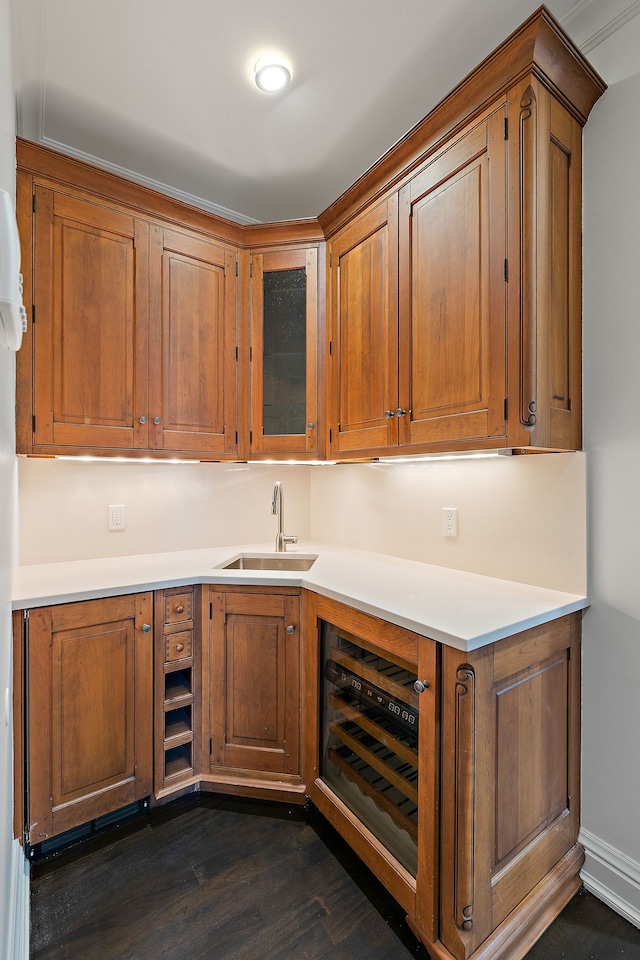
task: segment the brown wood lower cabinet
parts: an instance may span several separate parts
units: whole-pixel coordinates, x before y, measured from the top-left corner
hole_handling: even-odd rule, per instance
[[[24,728],[16,723],[16,757],[27,754],[27,840],[32,846],[152,793],[152,640],[155,636],[155,796],[157,800],[195,789],[303,803],[308,795],[408,913],[409,924],[436,960],[520,960],[579,887],[583,852],[577,841],[579,821],[580,689],[580,613],[571,614],[467,653],[296,587],[223,586],[178,586],[149,593],[34,609],[24,621],[16,613],[16,671],[28,677]],[[16,795],[22,791],[22,766],[16,766]]]
[[[28,787],[27,830],[31,846],[149,795],[152,787],[152,593],[141,594],[34,609],[29,613],[26,653],[29,686],[26,710]]]
[[[309,689],[307,793],[407,911],[409,923],[436,960],[514,960],[521,958],[579,887],[583,850],[577,842],[579,806],[580,614],[574,614],[467,653],[394,626],[319,596],[310,602],[309,639],[306,650]]]
[[[209,748],[209,762],[204,764],[203,786],[230,792],[253,795],[281,794],[289,799],[293,793],[302,801],[304,789],[300,773],[300,591],[295,588],[211,588],[211,622],[204,673],[204,686],[208,691],[206,741]]]
[[[200,643],[202,619],[201,588],[196,586],[180,586],[155,592],[155,683],[154,790],[156,799],[174,793],[177,789],[197,782],[200,773],[201,721],[201,674]]]

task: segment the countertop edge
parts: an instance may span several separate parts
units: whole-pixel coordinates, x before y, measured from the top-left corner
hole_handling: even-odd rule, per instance
[[[318,553],[317,569],[303,572],[226,570],[219,565],[238,553],[255,547],[222,547],[168,554],[42,565],[32,569],[35,584],[28,590],[29,567],[16,568],[24,579],[12,602],[13,611],[197,584],[274,587],[283,586],[305,589],[464,652],[471,652],[496,641],[588,607],[589,597],[529,585],[364,551],[325,545],[306,545],[297,552]],[[416,577],[427,595],[430,581],[445,581],[451,590],[467,591],[465,623],[461,628],[459,616],[449,618],[458,622],[447,624],[446,602],[437,597],[440,608],[431,619],[429,600],[415,595]],[[348,577],[358,561],[369,569],[358,583],[358,573]],[[507,599],[505,615],[496,614],[497,596]],[[384,597],[370,584],[376,575],[386,588]],[[94,564],[93,582],[87,582],[87,570]],[[347,572],[334,568],[347,560]],[[167,569],[175,558],[176,576]],[[157,568],[144,577],[144,566]],[[70,582],[69,590],[59,585],[68,578]],[[125,569],[116,572],[118,560]],[[51,582],[46,581],[51,570]]]

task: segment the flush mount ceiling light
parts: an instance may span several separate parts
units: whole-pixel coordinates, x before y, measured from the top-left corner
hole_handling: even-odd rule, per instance
[[[262,90],[270,93],[277,92],[285,88],[291,80],[291,69],[281,61],[270,58],[262,58],[256,62],[254,69],[254,77],[256,85]]]

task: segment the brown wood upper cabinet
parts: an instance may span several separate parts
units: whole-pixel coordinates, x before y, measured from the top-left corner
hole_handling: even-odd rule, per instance
[[[149,224],[129,214],[65,192],[36,184],[34,188],[34,296],[33,377],[34,400],[33,447],[82,448],[145,449],[149,444],[148,365],[148,333],[149,323],[148,282]]]
[[[233,249],[192,234],[154,225],[151,229],[150,248],[150,294],[152,325],[150,344],[150,445],[153,449],[204,455],[233,454],[236,450],[236,253]]]
[[[506,355],[506,275],[507,144],[504,136],[506,108],[502,102],[439,152],[399,192],[399,283],[400,373],[398,423],[400,444],[425,444],[493,438],[505,439]]]
[[[581,128],[605,86],[544,7],[539,9],[327,210],[318,217],[329,244],[330,279],[330,455],[343,458],[504,448],[520,451],[578,449],[581,445]]]
[[[395,193],[342,230],[331,243],[329,249],[331,277],[331,451],[347,457],[352,450],[384,447],[397,443],[397,426],[395,413],[398,403],[398,262],[397,255],[398,233],[398,205]]]
[[[236,270],[237,248],[184,226],[179,230],[135,212],[135,206],[119,203],[115,186],[113,200],[52,178],[54,173],[67,178],[78,174],[74,166],[30,145],[19,145],[19,154],[33,170],[21,170],[18,177],[18,203],[25,275],[25,299],[33,304],[32,332],[18,358],[18,451],[22,453],[128,455],[149,454],[221,459],[236,454]]]
[[[506,260],[507,146],[504,135],[505,103],[500,104],[441,150],[400,190],[340,232],[330,245],[332,304],[332,450],[337,454],[398,446],[458,443],[498,436],[505,443],[506,352]]]
[[[24,141],[18,141],[17,207],[22,244],[25,304],[36,309],[17,361],[18,453],[120,453],[212,459],[286,457],[355,459],[402,453],[416,454],[506,448],[521,452],[581,448],[581,200],[582,128],[605,85],[546,9],[542,6],[317,219],[242,227]]]
[[[252,456],[292,455],[318,457],[320,449],[318,349],[318,245],[297,249],[251,252],[250,360],[251,372],[250,450]]]

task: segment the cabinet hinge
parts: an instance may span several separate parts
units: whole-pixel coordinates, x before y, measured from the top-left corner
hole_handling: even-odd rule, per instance
[[[32,431],[35,435],[36,429],[36,416],[34,415],[32,415]]]
[[[236,271],[236,277],[238,277],[239,273],[239,269],[238,260],[236,257],[236,265],[235,263]]]
[[[209,619],[211,620],[213,616],[213,604],[211,600],[210,604],[210,608]]]
[[[331,269],[332,267],[332,252],[330,252],[329,257],[329,263]]]
[[[212,755],[212,738],[210,738],[210,755]]]
[[[250,266],[249,275],[251,279],[253,275],[253,269],[252,258],[250,261]]]
[[[504,264],[504,278],[505,282],[508,282],[508,261],[505,257]]]
[[[329,341],[329,356],[332,356],[332,341]]]
[[[235,434],[235,440],[236,446],[238,443],[238,431],[236,431]]]
[[[504,119],[504,141],[508,140],[508,119],[506,116]]]
[[[32,324],[35,324],[36,320],[36,308],[35,304],[32,304]]]
[[[250,429],[250,444],[252,444],[252,432]]]
[[[508,419],[508,400],[506,397],[504,400],[504,421],[506,422]]]
[[[32,197],[32,211],[35,212],[36,210],[36,194],[34,193]]]
[[[237,362],[239,358],[239,349],[237,345],[236,346],[235,350],[235,354],[236,362]]]
[[[332,438],[332,429],[330,429],[329,432],[329,438],[331,444]]]
[[[250,358],[250,362],[252,362],[253,357],[253,353],[251,345],[249,349]]]

